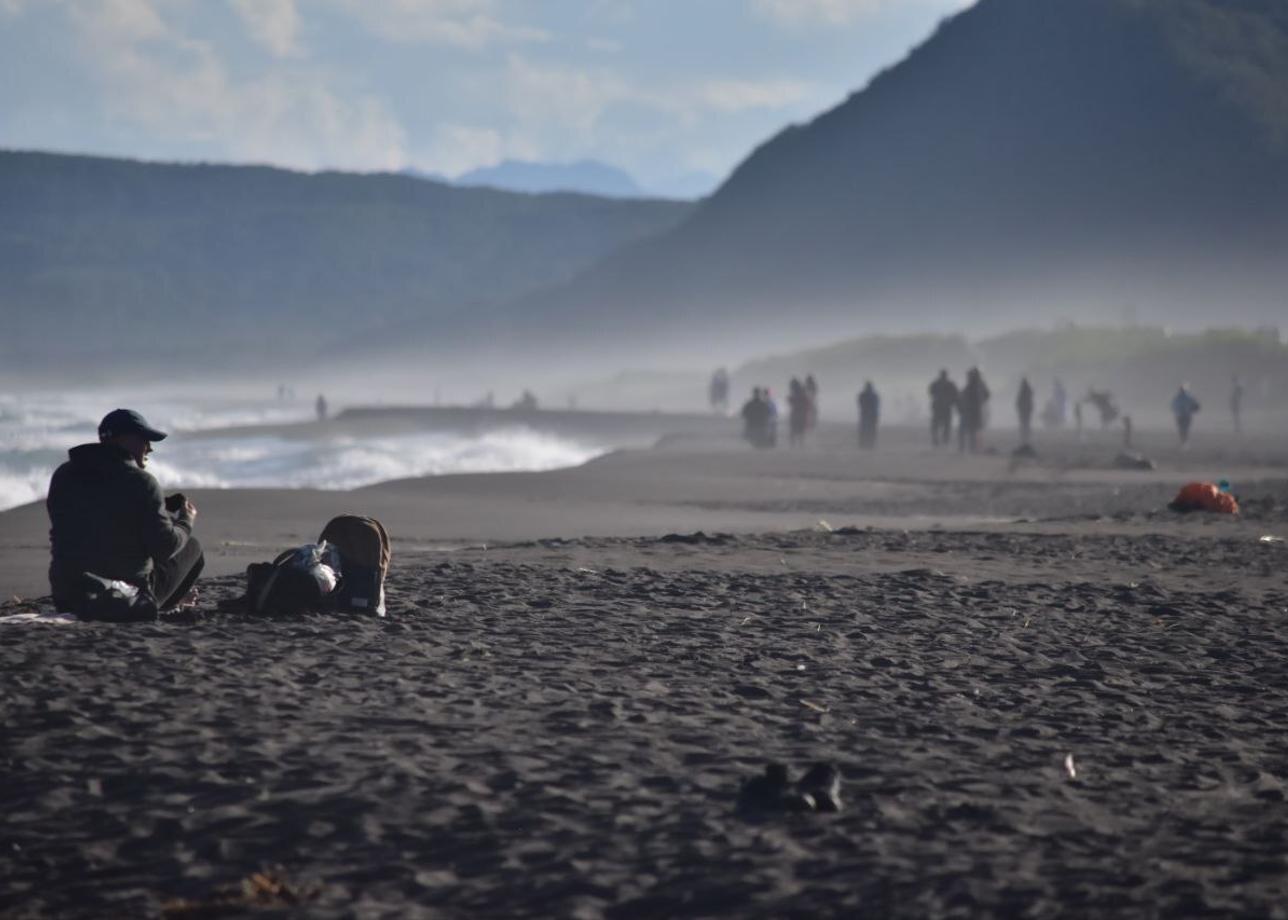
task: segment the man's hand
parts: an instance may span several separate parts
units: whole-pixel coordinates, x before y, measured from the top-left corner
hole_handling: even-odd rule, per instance
[[[194,504],[182,493],[175,493],[165,499],[165,507],[172,515],[194,521],[197,515],[197,510]]]

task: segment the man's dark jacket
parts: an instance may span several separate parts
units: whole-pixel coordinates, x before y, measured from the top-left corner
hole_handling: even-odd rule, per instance
[[[180,550],[189,539],[192,523],[186,509],[173,516],[164,508],[164,498],[156,479],[137,465],[128,451],[111,444],[86,444],[70,449],[69,460],[54,471],[46,503],[51,522],[52,557],[49,575],[54,599],[74,597],[81,572],[91,572],[109,580],[121,580],[143,588],[149,586],[154,560],[164,562]]]

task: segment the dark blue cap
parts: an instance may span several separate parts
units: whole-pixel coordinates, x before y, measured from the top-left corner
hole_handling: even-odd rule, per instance
[[[105,440],[126,434],[136,434],[154,442],[164,440],[167,434],[150,426],[140,414],[133,410],[118,408],[107,414],[99,424],[98,433],[100,440]]]

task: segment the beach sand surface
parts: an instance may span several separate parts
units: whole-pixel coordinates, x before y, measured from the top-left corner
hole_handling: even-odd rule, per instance
[[[1288,447],[1268,437],[1238,444],[1214,436],[1181,455],[1162,434],[1144,437],[1157,471],[1114,470],[1111,439],[1050,438],[1036,462],[1013,466],[1005,448],[971,458],[930,451],[911,430],[861,454],[838,432],[801,451],[756,452],[712,438],[613,454],[571,471],[410,479],[342,494],[289,490],[193,492],[210,564],[198,609],[157,625],[0,623],[0,917],[192,916],[265,867],[290,883],[271,900],[285,914],[374,917],[979,916],[1288,916],[1288,735],[1281,729],[1288,689]],[[380,516],[394,537],[388,616],[249,617],[224,609],[244,591],[244,565],[315,537],[328,516],[344,510]],[[823,760],[843,773],[840,813],[738,813],[739,785],[773,760],[801,770]],[[0,513],[0,570],[10,615],[34,608],[48,556],[42,507]],[[1186,479],[1229,477],[1245,506],[1241,516],[1177,515],[1164,506]]]

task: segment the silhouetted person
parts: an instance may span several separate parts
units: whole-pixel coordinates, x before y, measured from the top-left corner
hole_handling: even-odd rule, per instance
[[[860,448],[869,449],[875,448],[879,423],[880,405],[880,398],[871,381],[867,381],[857,397],[857,401],[859,417],[858,426],[858,443]]]
[[[328,416],[328,405],[324,395],[319,394],[315,403],[315,408],[318,421],[325,421]]]
[[[958,400],[959,422],[959,450],[965,452],[968,448],[971,453],[978,451],[978,434],[984,424],[985,406],[991,395],[978,369],[972,367],[967,375],[967,380],[960,392]]]
[[[809,427],[810,407],[811,403],[809,395],[805,387],[798,378],[792,378],[789,384],[788,404],[789,416],[789,445],[794,446],[803,445],[806,432]]]
[[[1075,402],[1073,411],[1075,422],[1076,437],[1080,442],[1083,438],[1083,421],[1082,402]]]
[[[1236,374],[1232,379],[1232,385],[1230,399],[1230,408],[1232,416],[1235,434],[1242,434],[1241,413],[1245,389],[1239,377]]]
[[[1045,406],[1042,413],[1042,420],[1044,425],[1049,428],[1061,428],[1065,424],[1067,408],[1067,393],[1063,384],[1059,378],[1055,378],[1053,382],[1052,394]]]
[[[729,377],[725,368],[721,367],[714,372],[709,385],[709,404],[713,411],[724,413],[728,409],[729,387]]]
[[[807,422],[807,430],[812,431],[817,427],[818,419],[818,402],[819,386],[813,374],[808,374],[804,382],[804,388],[808,397]]]
[[[1093,405],[1099,413],[1102,429],[1106,428],[1119,417],[1120,411],[1114,402],[1113,394],[1107,390],[1100,391],[1089,387],[1085,400]]]
[[[765,447],[769,446],[766,433],[769,419],[769,407],[760,387],[754,387],[751,396],[743,406],[740,413],[744,423],[744,438],[752,445],[756,447]]]
[[[1183,449],[1187,446],[1193,417],[1200,409],[1200,404],[1191,393],[1187,384],[1183,384],[1173,398],[1171,408],[1176,422],[1180,443]]]
[[[931,423],[932,445],[938,446],[950,443],[952,427],[952,413],[957,405],[959,394],[958,386],[949,378],[947,369],[942,369],[939,375],[929,386],[929,393],[931,405]]]
[[[538,410],[538,401],[535,395],[528,389],[523,389],[520,398],[511,406],[515,410],[529,412]]]
[[[110,581],[121,581],[150,593],[161,610],[177,605],[187,595],[205,565],[201,544],[190,535],[197,513],[195,506],[180,494],[164,498],[156,479],[144,469],[154,444],[168,435],[152,427],[135,411],[119,408],[105,416],[98,427],[99,442],[72,447],[68,460],[53,473],[46,502],[50,523],[51,562],[49,576],[54,603],[59,610],[78,612],[85,600],[83,575],[88,573]]]
[[[775,447],[777,443],[779,412],[778,406],[773,397],[771,389],[767,387],[762,390],[763,398],[768,408],[768,417],[765,435],[767,447]]]
[[[1021,380],[1016,400],[1016,408],[1019,421],[1021,444],[1029,444],[1031,436],[1031,424],[1034,407],[1034,395],[1033,390],[1026,377]]]

